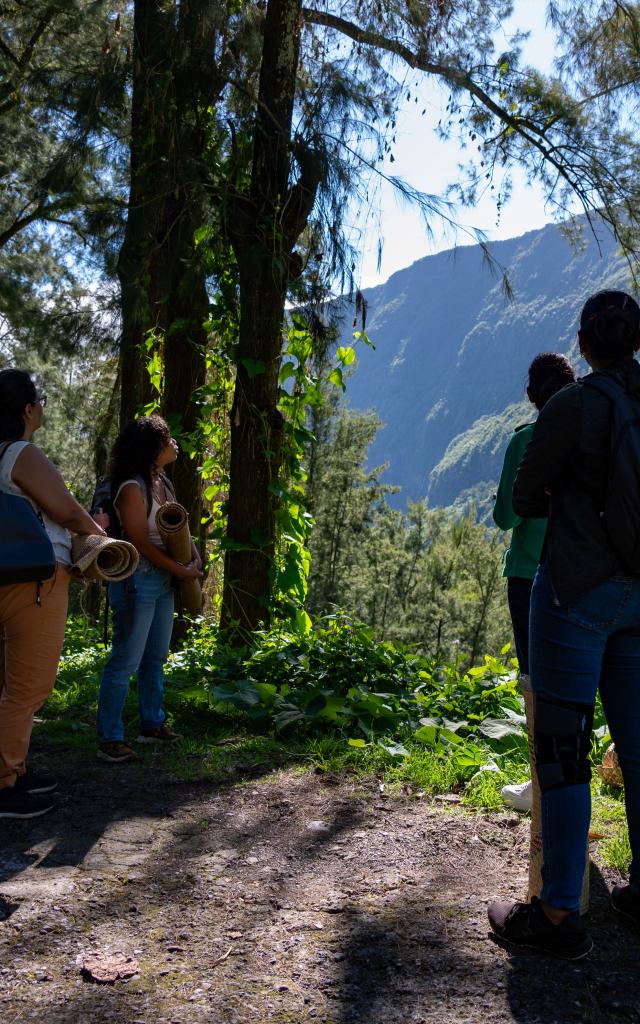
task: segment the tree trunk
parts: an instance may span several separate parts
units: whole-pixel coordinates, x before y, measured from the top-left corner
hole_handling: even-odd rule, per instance
[[[318,182],[303,172],[297,184],[290,186],[292,140],[291,134],[301,30],[301,0],[268,0],[254,136],[251,180],[247,196],[238,199],[228,228],[240,275],[240,322],[237,378],[231,417],[231,453],[228,528],[221,626],[239,641],[270,620],[273,561],[276,543],[275,514],[276,500],[269,487],[277,479],[282,460],[282,419],[277,407],[279,371],[286,297],[292,249],[311,212]]]
[[[177,434],[192,434],[198,423],[198,406],[193,400],[194,392],[205,383],[207,336],[203,326],[208,316],[206,273],[195,250],[194,233],[206,220],[207,201],[204,189],[206,134],[210,111],[224,83],[214,60],[216,32],[213,0],[193,0],[188,4],[177,4],[171,0],[136,0],[134,26],[134,75],[132,113],[131,178],[128,219],[118,266],[121,287],[123,320],[121,358],[121,424],[127,422],[158,396],[154,394],[146,369],[148,357],[144,344],[148,331],[156,331],[164,365],[164,388],[158,404]],[[201,514],[201,482],[196,460],[183,456],[175,466],[174,477],[178,498],[189,511],[192,533],[199,534]]]
[[[171,41],[175,32],[169,8],[162,0],[136,0],[134,14],[133,81],[130,157],[130,192],[124,240],[119,254],[118,269],[121,290],[122,324],[120,359],[121,400],[120,413],[121,426],[135,417],[155,397],[147,372],[147,353],[143,347],[148,330],[165,328],[164,301],[167,294],[164,235],[165,231],[164,203],[170,189],[166,152],[168,137],[167,117],[171,62]]]

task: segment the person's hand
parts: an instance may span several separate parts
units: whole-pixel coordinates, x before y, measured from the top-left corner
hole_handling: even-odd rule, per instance
[[[180,563],[176,563],[177,567],[175,574],[179,579],[187,580],[190,579],[196,579],[202,577],[203,573],[197,564],[197,560],[194,559],[186,565]]]
[[[108,530],[110,523],[110,518],[108,514],[104,512],[100,512],[96,511],[92,517],[94,522],[104,531]]]

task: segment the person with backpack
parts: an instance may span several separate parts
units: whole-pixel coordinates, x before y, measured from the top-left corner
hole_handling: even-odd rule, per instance
[[[640,924],[640,502],[640,367],[633,357],[640,348],[640,308],[628,293],[609,290],[591,296],[582,310],[578,336],[581,353],[593,372],[555,395],[542,409],[515,481],[512,504],[517,515],[530,518],[549,516],[543,555],[532,589],[530,624],[530,678],[534,696],[534,740],[537,775],[541,791],[543,864],[541,896],[527,903],[493,902],[487,910],[492,931],[508,943],[533,947],[573,961],[589,954],[593,942],[578,912],[590,821],[590,747],[595,698],[598,688],[622,770],[632,858],[628,884],[614,887],[611,896],[612,908]]]
[[[516,427],[506,451],[493,512],[494,521],[501,530],[512,530],[511,540],[504,559],[503,575],[507,580],[507,598],[512,624],[521,688],[529,689],[529,615],[532,584],[539,563],[547,526],[546,518],[525,519],[517,515],[513,509],[512,492],[516,475],[535,425],[534,421]],[[575,381],[575,375],[567,356],[554,352],[542,352],[534,358],[528,370],[526,392],[528,399],[540,413],[547,401],[562,388]],[[532,806],[532,784],[530,778],[527,782],[503,786],[502,793],[504,802],[518,811],[530,811]]]
[[[57,469],[31,440],[42,424],[46,397],[26,371],[13,368],[0,370],[0,489],[2,509],[0,544],[2,552],[0,596],[0,818],[31,819],[50,811],[57,782],[51,774],[33,768],[27,761],[34,714],[43,705],[53,691],[65,631],[71,563],[71,532],[83,535],[104,534],[103,530],[71,495]]]
[[[174,499],[173,488],[163,468],[177,459],[178,447],[165,421],[158,415],[138,418],[123,429],[113,447],[110,468],[110,504],[113,517],[108,529],[117,524],[123,536],[135,546],[141,556],[138,568],[130,578],[120,583],[109,584],[108,594],[113,616],[112,649],[102,676],[97,713],[98,758],[112,764],[136,760],[137,754],[124,740],[125,730],[122,716],[131,675],[136,674],[140,725],[138,741],[142,743],[166,743],[181,738],[168,726],[163,706],[163,667],[168,656],[173,624],[174,602],[172,578],[190,579],[202,576],[200,556],[192,544],[192,560],[185,566],[169,556],[158,533],[155,517],[161,505]]]

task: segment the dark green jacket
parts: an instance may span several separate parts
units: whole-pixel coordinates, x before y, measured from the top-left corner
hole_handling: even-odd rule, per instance
[[[518,516],[514,511],[512,501],[513,486],[523,455],[533,433],[534,422],[517,427],[505,453],[505,458],[493,513],[494,520],[500,529],[513,531],[510,545],[505,555],[503,573],[507,577],[517,577],[533,579],[540,559],[548,522],[546,518],[525,519]]]

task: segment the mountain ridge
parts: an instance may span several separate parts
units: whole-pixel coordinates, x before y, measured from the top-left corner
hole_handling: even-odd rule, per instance
[[[431,505],[449,505],[482,483],[491,490],[499,476],[505,446],[514,427],[535,417],[535,410],[525,401],[524,388],[528,366],[537,352],[551,350],[566,353],[582,373],[576,338],[579,312],[588,295],[604,287],[627,287],[628,269],[611,236],[603,228],[597,240],[585,229],[581,249],[573,248],[558,225],[551,225],[491,245],[492,256],[507,270],[514,294],[512,302],[504,297],[502,282],[491,273],[480,245],[467,245],[426,257],[393,274],[385,283],[363,291],[368,305],[367,333],[377,348],[359,350],[357,368],[347,385],[347,404],[354,409],[374,408],[384,424],[370,449],[370,465],[390,464],[385,478],[402,488],[392,501],[397,505],[427,497]]]

